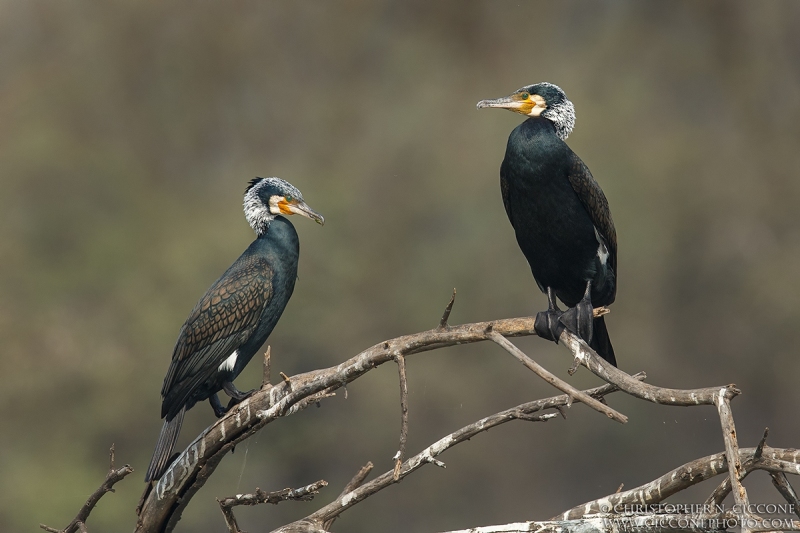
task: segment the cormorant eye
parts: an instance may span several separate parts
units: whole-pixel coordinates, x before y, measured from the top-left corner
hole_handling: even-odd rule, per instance
[[[525,92],[524,91],[521,95],[521,97],[524,101],[525,100],[529,98],[529,93]]]
[[[291,202],[293,201],[293,197],[291,195],[288,195],[284,197],[287,202]]]

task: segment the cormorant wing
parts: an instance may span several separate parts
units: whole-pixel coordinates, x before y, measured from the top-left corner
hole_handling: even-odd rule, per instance
[[[609,267],[617,274],[617,241],[615,229],[606,197],[599,185],[595,180],[588,168],[576,154],[571,153],[572,161],[568,174],[569,182],[589,215],[593,225],[604,242],[609,253]]]
[[[221,363],[246,341],[253,334],[262,313],[272,298],[272,270],[265,260],[253,257],[250,261],[234,264],[206,293],[197,304],[182,327],[174,349],[171,363],[162,388],[162,417],[168,411],[177,410],[183,405],[196,386],[212,378],[216,374]]]

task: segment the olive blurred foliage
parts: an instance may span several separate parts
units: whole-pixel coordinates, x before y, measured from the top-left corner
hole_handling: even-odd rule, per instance
[[[800,446],[797,324],[800,319],[800,4],[793,2],[588,1],[208,2],[6,0],[0,3],[0,259],[0,402],[0,530],[33,531],[39,522],[63,527],[105,475],[108,446],[138,471],[104,499],[89,520],[90,531],[130,531],[143,474],[159,429],[159,391],[178,330],[195,301],[254,238],[241,212],[241,194],[253,176],[276,175],[292,181],[327,219],[324,228],[295,218],[302,245],[299,281],[293,298],[271,338],[274,370],[290,374],[337,363],[382,339],[434,327],[454,285],[459,292],[451,323],[533,314],[545,307],[503,212],[497,179],[508,133],[522,118],[504,111],[476,111],[475,103],[542,80],[560,84],[577,108],[577,125],[568,142],[587,164],[608,195],[618,231],[621,285],[608,325],[623,370],[647,371],[651,382],[680,388],[736,382],[745,392],[733,404],[742,445],[753,445],[768,425],[773,446]],[[337,531],[433,531],[548,517],[589,499],[650,480],[683,462],[724,449],[714,409],[657,407],[617,395],[609,401],[631,418],[623,427],[577,405],[563,421],[508,424],[446,453],[447,470],[427,468],[361,504],[337,521]],[[179,531],[222,532],[225,526],[214,498],[255,489],[275,490],[324,478],[332,484],[315,501],[236,510],[243,528],[262,532],[307,514],[334,496],[361,465],[372,459],[378,473],[389,469],[397,445],[399,412],[396,370],[385,364],[317,408],[271,425],[228,457],[186,510]],[[474,419],[553,392],[492,344],[435,351],[409,359],[410,453]],[[517,344],[562,376],[571,362],[563,349],[535,338]],[[189,413],[181,444],[214,420],[205,403]],[[750,480],[753,501],[778,502],[765,477]],[[257,385],[261,366],[255,362],[238,381],[240,389]],[[570,380],[581,387],[599,382],[584,370]],[[704,498],[710,485],[675,499]]]

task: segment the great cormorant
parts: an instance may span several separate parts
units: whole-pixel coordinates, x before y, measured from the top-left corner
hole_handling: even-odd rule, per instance
[[[521,88],[507,97],[479,102],[477,108],[497,107],[510,110],[530,117],[511,132],[500,171],[502,197],[507,214],[516,234],[517,241],[530,266],[537,285],[548,297],[548,311],[537,314],[536,331],[543,337],[556,341],[564,325],[584,338],[596,352],[609,362],[616,365],[614,351],[602,316],[592,319],[593,307],[609,305],[615,301],[617,268],[617,245],[616,234],[606,197],[586,166],[565,142],[575,123],[574,106],[558,86],[548,83],[539,83]],[[571,308],[562,315],[556,304],[555,296]]]
[[[323,225],[325,219],[306,204],[299,190],[284,180],[272,177],[252,179],[244,195],[244,214],[257,235],[256,239],[222,276],[213,284],[195,306],[180,331],[162,389],[162,406],[161,417],[165,419],[145,480],[158,480],[167,468],[186,411],[198,402],[208,398],[217,417],[226,413],[216,393],[223,390],[235,401],[241,401],[250,394],[238,390],[232,383],[267,339],[280,317],[293,291],[297,275],[299,240],[293,225],[281,215],[300,214]]]

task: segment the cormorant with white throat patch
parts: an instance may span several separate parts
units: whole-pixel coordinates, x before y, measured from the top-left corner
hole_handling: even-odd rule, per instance
[[[564,326],[581,337],[600,355],[616,367],[616,361],[603,316],[593,318],[593,307],[608,306],[615,301],[617,270],[617,238],[606,197],[586,166],[565,142],[575,123],[574,106],[558,86],[547,82],[524,87],[503,98],[479,101],[477,107],[507,109],[530,117],[510,133],[500,172],[502,197],[507,214],[516,234],[517,241],[530,266],[537,285],[548,297],[548,311],[537,314],[536,331],[540,336],[557,341]],[[556,303],[556,297],[571,309],[562,314]]]
[[[185,412],[198,402],[209,399],[216,416],[220,417],[227,411],[216,394],[223,389],[235,402],[242,401],[252,393],[239,391],[232,383],[270,335],[291,297],[297,276],[299,241],[294,227],[285,216],[297,214],[323,224],[325,219],[307,205],[298,189],[280,178],[256,178],[249,183],[244,196],[244,214],[257,235],[256,239],[222,276],[211,286],[192,311],[180,331],[162,389],[162,417],[165,421],[145,478],[147,482],[159,479],[168,468]]]

